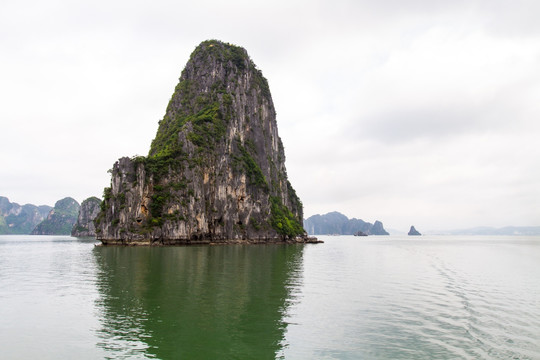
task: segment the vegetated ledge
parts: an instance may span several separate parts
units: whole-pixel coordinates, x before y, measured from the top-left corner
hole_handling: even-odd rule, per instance
[[[95,246],[185,246],[208,245],[243,245],[247,244],[252,245],[279,244],[310,244],[323,243],[325,242],[317,238],[308,236],[309,237],[297,237],[293,239],[273,238],[248,239],[220,240],[217,241],[205,239],[157,239],[139,240],[115,239],[100,239],[101,243]]]

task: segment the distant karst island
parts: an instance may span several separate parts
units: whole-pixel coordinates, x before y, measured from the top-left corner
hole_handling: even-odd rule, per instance
[[[76,200],[70,197],[67,197],[56,202],[54,208],[50,211],[45,219],[35,227],[31,233],[31,235],[70,235],[74,224],[76,221],[79,213],[80,205]]]
[[[304,221],[304,226],[310,235],[354,235],[358,236],[377,235],[390,235],[384,228],[382,222],[377,220],[374,224],[355,218],[350,219],[340,212],[335,211],[322,215],[314,215],[305,220]]]
[[[209,40],[201,43],[193,52],[183,71],[153,140],[147,156],[122,157],[113,165],[110,187],[105,188],[100,211],[95,221],[97,239],[104,244],[147,245],[204,244],[217,243],[317,242],[315,238],[309,238],[302,225],[303,205],[287,177],[284,148],[278,133],[275,110],[267,81],[243,48],[216,40]]]
[[[412,225],[408,233],[409,236],[421,236],[422,234],[417,230],[415,230],[417,229],[413,226]]]

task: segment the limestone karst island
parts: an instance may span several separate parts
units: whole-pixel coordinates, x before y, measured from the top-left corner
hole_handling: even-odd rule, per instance
[[[167,245],[213,243],[318,242],[313,238],[309,238],[302,225],[303,213],[302,204],[287,177],[284,148],[278,133],[276,114],[267,81],[243,48],[218,41],[212,40],[201,43],[193,52],[182,73],[147,155],[120,159],[113,165],[111,186],[105,189],[100,211],[95,221],[97,239],[104,244],[149,245]]]

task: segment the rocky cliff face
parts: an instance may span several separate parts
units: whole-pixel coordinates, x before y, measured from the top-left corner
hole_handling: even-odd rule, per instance
[[[102,209],[95,222],[97,237],[105,244],[129,243],[148,244],[176,244],[204,242],[305,240],[306,236],[302,224],[302,204],[287,178],[284,149],[277,130],[276,114],[267,82],[243,48],[217,41],[205,41],[195,49],[182,73],[151,146],[147,157],[122,158],[114,164],[110,188],[105,188]]]
[[[44,205],[38,206],[30,204],[20,205],[16,203],[11,203],[8,198],[0,196],[0,234],[29,234],[35,227],[38,224],[45,219],[52,207]]]
[[[47,218],[37,225],[31,233],[31,235],[70,235],[72,229],[77,219],[80,206],[77,201],[70,197],[67,197],[56,202],[55,207],[51,210],[47,216]]]
[[[98,215],[100,210],[101,200],[96,197],[91,197],[84,200],[81,204],[78,216],[77,221],[73,227],[71,232],[71,236],[79,237],[96,236],[94,221]]]

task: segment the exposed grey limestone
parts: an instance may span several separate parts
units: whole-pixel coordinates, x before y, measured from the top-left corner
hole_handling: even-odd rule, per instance
[[[82,202],[80,207],[78,216],[77,221],[73,227],[71,232],[71,236],[78,237],[87,237],[96,235],[94,221],[98,214],[100,210],[101,199],[95,197],[91,197],[86,199]]]

